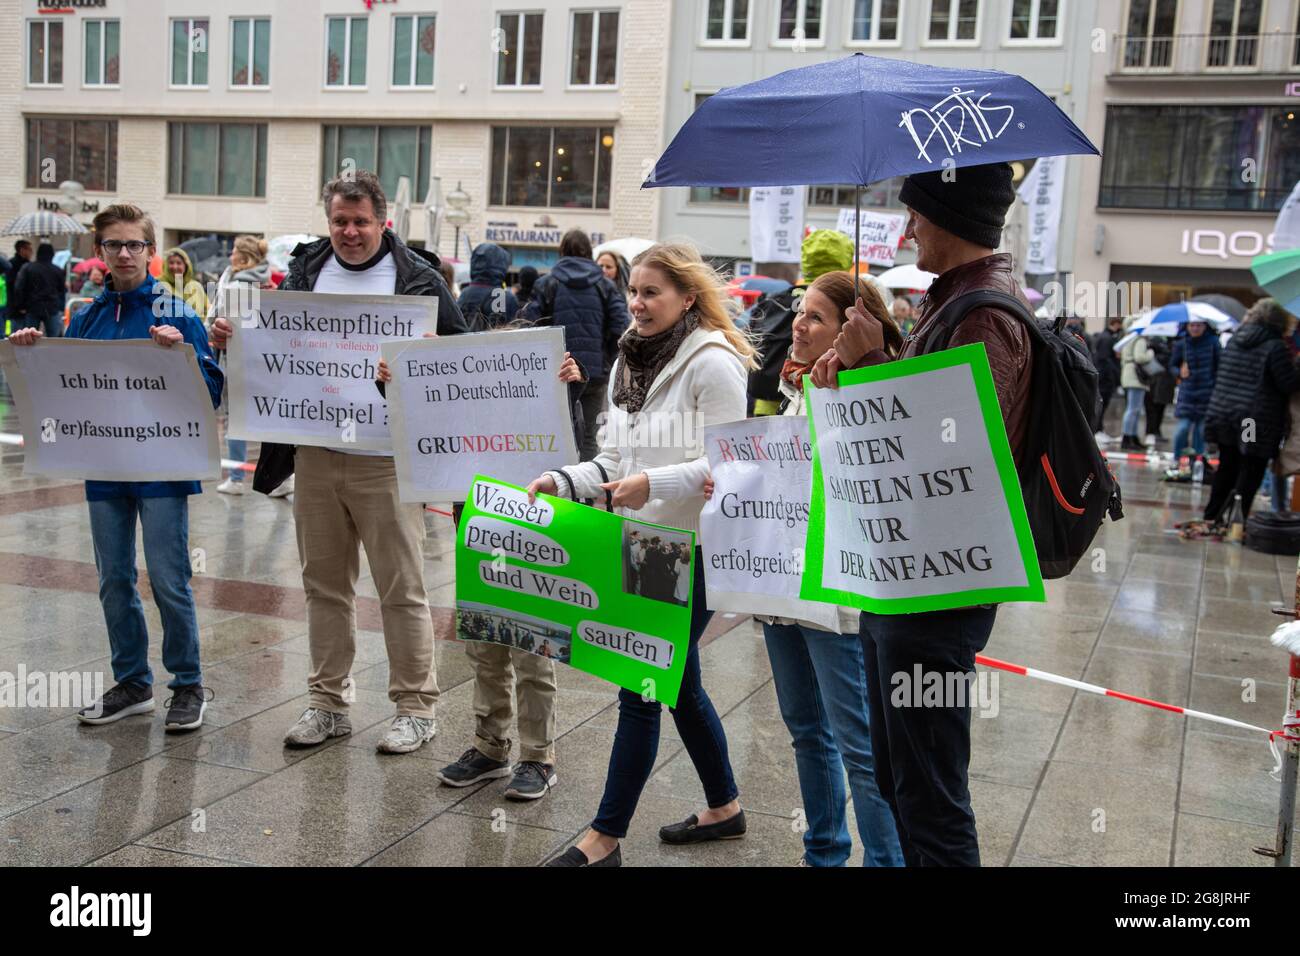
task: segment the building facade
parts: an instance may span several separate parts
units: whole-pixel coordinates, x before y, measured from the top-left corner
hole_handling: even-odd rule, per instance
[[[1090,283],[1150,282],[1154,306],[1204,293],[1224,293],[1249,304],[1261,293],[1248,269],[1253,256],[1271,250],[1271,229],[1280,207],[1300,174],[1300,0],[1126,0],[1099,4],[1085,131],[1103,147],[1104,162],[1085,165],[1078,189],[1085,198],[1074,240],[1075,279]]]
[[[459,256],[487,237],[513,249],[516,265],[550,263],[561,232],[576,226],[600,237],[658,233],[657,204],[640,187],[642,158],[662,148],[664,82],[672,7],[667,0],[528,0],[474,0],[220,0],[0,0],[9,21],[22,27],[0,33],[5,69],[0,80],[1,128],[23,157],[0,173],[0,212],[9,215],[54,206],[60,181],[78,180],[86,189],[82,221],[117,198],[138,202],[156,218],[167,246],[197,235],[324,233],[321,184],[351,167],[375,170],[392,200],[401,176],[411,185],[410,240],[427,244],[424,208],[432,177],[440,177],[443,196],[458,187],[469,197]],[[445,224],[436,243],[444,255],[452,254],[454,226]]]
[[[1080,127],[1086,114],[1091,64],[1085,43],[1093,21],[1093,0],[678,0],[672,28],[672,48],[667,85],[667,124],[670,132],[680,128],[700,102],[719,90],[815,62],[861,53],[955,68],[998,69],[1021,74],[1049,95]],[[663,189],[662,234],[693,237],[707,254],[723,260],[750,260],[747,189]],[[810,186],[806,200],[806,223],[813,228],[835,228],[840,208],[853,208],[853,189],[843,186]],[[1097,165],[1096,157],[1068,158],[1061,232],[1068,237],[1079,227],[1080,187],[1089,164]],[[897,200],[900,180],[873,185],[863,193],[863,209],[903,212]],[[1015,253],[1023,252],[1025,209],[1017,203],[1003,245]],[[1062,242],[1057,270],[1068,273],[1073,267],[1074,243]],[[914,250],[902,249],[897,262],[915,261]],[[1032,277],[1041,284],[1055,276]]]

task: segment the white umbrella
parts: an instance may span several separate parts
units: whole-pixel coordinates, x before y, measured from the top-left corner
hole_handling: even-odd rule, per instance
[[[1188,301],[1168,305],[1146,312],[1134,319],[1128,328],[1127,334],[1115,343],[1114,348],[1117,352],[1139,335],[1150,337],[1176,337],[1189,321],[1200,321],[1211,326],[1218,332],[1234,330],[1240,324],[1237,320],[1208,303],[1192,301]]]
[[[1280,212],[1273,230],[1273,250],[1277,252],[1300,248],[1300,182],[1298,180]]]
[[[316,241],[318,237],[307,234],[289,234],[275,237],[268,242],[267,261],[272,271],[281,272],[287,271],[292,250],[301,243],[310,243]]]
[[[46,237],[57,235],[72,235],[88,233],[88,229],[64,213],[44,210],[36,212],[20,215],[9,222],[0,233],[6,236],[23,236]]]
[[[596,247],[593,252],[593,258],[597,258],[604,252],[613,252],[619,255],[630,265],[635,258],[657,243],[653,240],[631,237],[626,237],[605,242]]]
[[[887,289],[914,289],[923,291],[927,290],[936,277],[935,274],[920,270],[916,265],[904,265],[894,267],[873,278]]]

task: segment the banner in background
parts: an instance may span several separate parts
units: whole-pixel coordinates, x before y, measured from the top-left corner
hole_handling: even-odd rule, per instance
[[[394,377],[387,389],[400,497],[403,502],[464,501],[475,476],[485,471],[509,482],[525,484],[543,472],[578,460],[568,395],[570,387],[557,378],[565,349],[565,330],[553,327],[383,343],[382,354]]]
[[[392,451],[387,406],[375,383],[382,341],[414,339],[436,331],[437,297],[409,296],[349,296],[323,293],[262,291],[258,303],[242,321],[235,322],[229,345],[228,378],[229,434],[237,439],[387,452]]]
[[[1029,218],[1025,272],[1032,275],[1053,274],[1057,272],[1057,257],[1062,211],[1066,156],[1040,157],[1022,184],[1018,193],[1020,199],[1029,205]]]
[[[801,262],[801,253],[804,225],[806,188],[791,186],[751,187],[749,201],[751,258],[756,262],[797,263]]]
[[[700,515],[701,544],[709,609],[786,617],[810,622],[825,630],[837,631],[838,615],[836,606],[799,599],[809,512],[812,452],[807,419],[801,416],[768,416],[709,427],[703,431],[715,491]]]
[[[0,365],[15,398],[24,440],[24,474],[102,481],[188,481],[220,478],[220,462],[216,420],[210,395],[191,344],[162,347],[150,340],[110,341],[46,338],[29,347],[0,341]]]
[[[905,215],[863,211],[859,219],[854,208],[840,209],[837,230],[853,239],[855,219],[859,223],[860,239],[860,260],[876,265],[893,266],[906,227],[907,219]]]
[[[461,639],[503,644],[553,659],[670,706],[676,705],[689,644],[695,540],[690,532],[640,522],[588,506],[542,494],[531,504],[524,489],[479,475],[475,478],[458,527],[456,554],[457,636]]]
[[[1009,601],[1044,601],[1044,591],[1035,548],[984,345],[979,343],[841,374],[838,390],[805,387],[814,455],[810,520],[801,597],[888,614],[921,612]]]

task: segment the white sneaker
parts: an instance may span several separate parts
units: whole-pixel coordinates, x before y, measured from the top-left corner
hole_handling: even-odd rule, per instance
[[[232,495],[243,495],[245,492],[244,482],[228,478],[217,486],[216,490],[220,493]]]
[[[1157,445],[1157,436],[1148,433],[1144,440],[1145,447],[1153,448]]]
[[[393,721],[390,728],[376,746],[380,752],[392,754],[408,753],[418,749],[426,742],[433,738],[436,732],[436,724],[432,718],[423,718],[411,715],[398,715]]]
[[[294,476],[290,475],[287,479],[276,488],[267,495],[273,498],[281,498],[286,497],[294,493]]]
[[[1106,446],[1117,440],[1103,431],[1098,431],[1095,435],[1095,440],[1098,446]]]

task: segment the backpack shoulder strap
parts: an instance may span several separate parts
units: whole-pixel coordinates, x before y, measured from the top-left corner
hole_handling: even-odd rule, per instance
[[[946,303],[929,323],[930,329],[926,331],[924,342],[919,354],[926,354],[946,348],[953,334],[962,321],[973,311],[980,308],[991,307],[1007,312],[1022,323],[1030,333],[1031,338],[1038,338],[1041,334],[1034,316],[1020,300],[1008,293],[989,289],[978,289],[960,295]],[[1063,314],[1058,320],[1058,326],[1064,326]]]

